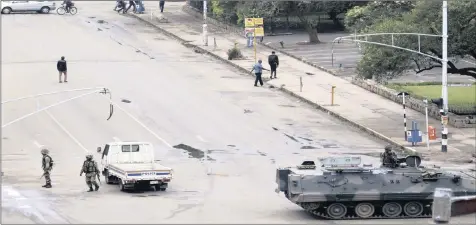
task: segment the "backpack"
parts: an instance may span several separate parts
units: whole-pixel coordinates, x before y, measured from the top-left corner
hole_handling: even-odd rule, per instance
[[[53,168],[54,164],[54,163],[53,159],[49,156],[45,156],[48,157],[50,159],[49,168]]]

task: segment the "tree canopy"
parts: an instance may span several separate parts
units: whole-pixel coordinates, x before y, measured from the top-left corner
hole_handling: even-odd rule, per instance
[[[309,36],[309,42],[314,43],[319,43],[319,16],[315,15],[322,13],[327,14],[328,18],[332,20],[336,26],[344,26],[339,20],[337,16],[346,12],[354,6],[357,5],[362,5],[366,3],[361,1],[276,1],[238,1],[212,0],[209,4],[214,17],[220,20],[241,25],[245,17],[260,17],[265,18],[265,23],[268,19],[272,19],[278,17],[296,17],[299,19],[301,26],[305,29]],[[191,2],[190,4],[194,7],[201,9],[200,3]]]
[[[358,33],[418,33],[438,35],[442,34],[442,1],[425,0],[416,2],[374,2],[362,7],[355,7],[347,12],[345,22],[347,28]],[[476,0],[454,0],[448,2],[448,73],[464,75],[476,78],[476,66],[458,68],[456,64],[461,60],[476,61]],[[418,73],[442,66],[442,61],[407,51],[383,46],[368,44],[363,44],[363,56],[357,67],[358,75],[367,78],[373,78],[380,81],[394,78],[400,76],[409,70],[413,70]],[[420,36],[420,52],[442,59],[442,37],[428,37]],[[394,45],[401,47],[418,51],[418,37],[414,35],[394,35]],[[392,44],[391,35],[368,37],[367,41]]]

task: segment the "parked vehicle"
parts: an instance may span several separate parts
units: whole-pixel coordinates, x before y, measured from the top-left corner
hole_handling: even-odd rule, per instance
[[[16,13],[29,12],[36,12],[46,14],[50,12],[51,10],[55,10],[56,8],[56,3],[52,1],[1,1],[1,13],[4,14]]]
[[[152,187],[157,191],[165,191],[172,178],[172,168],[166,167],[155,161],[154,154],[154,150],[152,144],[145,142],[113,142],[105,145],[104,149],[102,151],[102,156],[101,163],[103,167],[102,173],[105,177],[106,184],[111,184],[118,183],[120,191],[148,188]],[[99,147],[97,152],[101,152],[101,148]]]

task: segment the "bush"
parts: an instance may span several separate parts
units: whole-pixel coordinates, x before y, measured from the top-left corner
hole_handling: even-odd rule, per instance
[[[243,56],[240,49],[236,47],[238,46],[237,45],[235,42],[235,46],[227,51],[228,59],[229,60],[239,59],[243,58]]]

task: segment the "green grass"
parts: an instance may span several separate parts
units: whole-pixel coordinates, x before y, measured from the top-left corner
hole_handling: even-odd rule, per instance
[[[461,115],[472,115],[476,114],[476,85],[473,84],[472,86],[448,86],[448,101],[449,111]],[[433,99],[440,98],[441,94],[441,85],[404,85],[392,84],[387,86],[398,91],[405,91],[409,93],[412,97],[419,99]]]
[[[472,85],[474,86],[468,87],[448,87],[448,105],[476,105],[476,86]],[[401,86],[399,90],[404,90],[412,94],[422,98],[426,98],[431,99],[438,98],[441,96],[441,92],[442,88],[441,85],[429,85],[427,86]]]

